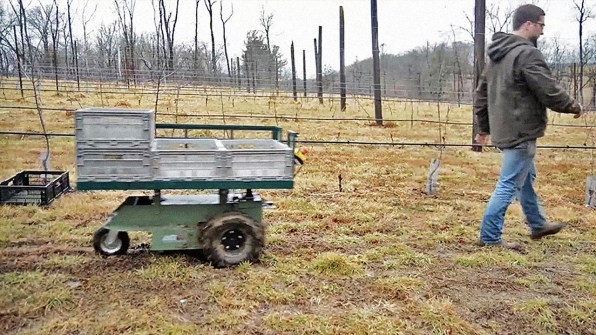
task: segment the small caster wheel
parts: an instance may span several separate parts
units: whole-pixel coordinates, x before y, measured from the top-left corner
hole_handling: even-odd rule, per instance
[[[125,254],[129,248],[130,240],[127,232],[119,231],[121,232],[112,232],[106,228],[99,228],[95,233],[93,237],[93,246],[95,251],[105,256],[120,255]]]

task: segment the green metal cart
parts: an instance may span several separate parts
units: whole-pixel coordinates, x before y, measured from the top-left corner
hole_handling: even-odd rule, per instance
[[[262,221],[263,201],[255,189],[293,189],[294,163],[293,155],[297,133],[288,130],[286,140],[281,139],[282,128],[267,126],[248,126],[169,124],[155,124],[157,130],[182,130],[184,137],[152,139],[152,151],[149,163],[145,161],[146,153],[133,155],[137,151],[129,150],[102,149],[101,153],[91,152],[82,145],[77,147],[77,164],[80,170],[96,173],[92,178],[81,178],[77,180],[77,190],[154,190],[153,196],[128,196],[93,235],[93,246],[97,252],[106,256],[125,254],[130,246],[129,231],[149,232],[151,236],[150,250],[160,251],[201,249],[212,264],[218,267],[229,266],[257,259],[264,244],[265,226]],[[250,131],[271,132],[271,138],[265,141],[246,139],[220,141],[213,139],[201,142],[188,135],[199,130],[224,130],[233,136],[234,131]],[[214,189],[214,194],[168,195],[163,190]],[[117,173],[131,171],[128,163],[136,169],[137,175],[145,171],[149,164],[150,177],[137,177],[123,178]],[[156,148],[155,143],[175,146],[169,151]],[[108,172],[114,169],[113,164],[118,164],[116,171]],[[191,145],[203,145],[198,150]],[[98,164],[103,168],[93,170]],[[243,190],[237,194],[232,190]],[[269,159],[273,153],[275,160]]]

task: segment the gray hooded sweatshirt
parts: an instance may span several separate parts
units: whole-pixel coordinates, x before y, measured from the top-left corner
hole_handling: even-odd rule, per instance
[[[573,106],[575,102],[562,87],[557,84],[550,71],[541,52],[528,40],[516,35],[499,32],[493,35],[492,42],[487,49],[490,60],[481,76],[474,101],[474,113],[477,118],[480,134],[490,134],[492,143],[499,148],[512,148],[523,142],[536,139],[544,135],[547,124],[547,107],[557,112],[566,113],[577,113]]]

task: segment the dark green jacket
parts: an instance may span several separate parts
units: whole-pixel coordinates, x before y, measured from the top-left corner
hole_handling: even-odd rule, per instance
[[[550,71],[541,52],[528,40],[516,35],[499,32],[493,35],[492,42],[488,48],[488,55],[490,60],[479,81],[474,102],[474,113],[477,118],[480,134],[490,134],[492,143],[499,148],[510,148],[529,140],[533,140],[543,136],[547,125],[547,107],[555,111],[563,113],[579,113],[574,107],[574,101],[562,87],[557,84]]]

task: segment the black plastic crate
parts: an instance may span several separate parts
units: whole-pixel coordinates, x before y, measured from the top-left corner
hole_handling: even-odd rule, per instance
[[[68,172],[62,171],[34,171],[28,170],[17,173],[15,176],[0,182],[0,204],[21,205],[33,204],[43,206],[49,205],[55,199],[64,193],[71,190]]]

